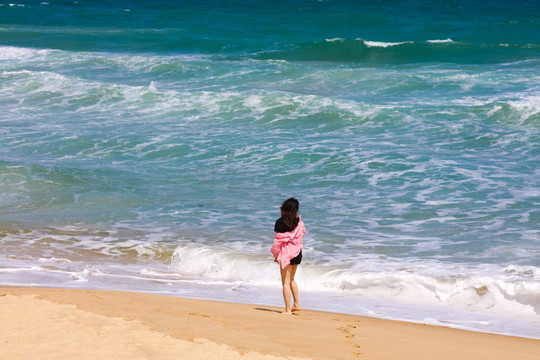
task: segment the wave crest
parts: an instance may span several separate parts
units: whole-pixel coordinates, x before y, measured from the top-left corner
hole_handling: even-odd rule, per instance
[[[390,63],[436,62],[471,63],[496,63],[512,61],[518,61],[531,56],[538,56],[538,48],[529,45],[493,44],[481,44],[458,42],[451,39],[419,41],[387,42],[360,39],[350,40],[338,38],[294,45],[287,49],[260,53],[256,58],[295,61],[324,61],[347,62]]]
[[[347,296],[358,296],[385,299],[396,299],[407,302],[419,302],[429,304],[488,311],[529,313],[531,315],[540,315],[540,284],[534,279],[540,276],[540,269],[530,267],[494,268],[490,267],[470,269],[463,268],[459,271],[452,269],[445,270],[443,264],[436,264],[432,266],[413,266],[395,263],[388,259],[383,261],[372,259],[365,262],[378,262],[370,268],[380,268],[380,271],[365,269],[352,269],[309,263],[299,267],[298,280],[304,291],[319,293],[331,292]],[[270,256],[263,258],[258,254],[241,254],[232,250],[195,246],[179,246],[175,251],[170,264],[171,271],[183,277],[235,283],[239,281],[252,285],[279,285],[279,273]]]

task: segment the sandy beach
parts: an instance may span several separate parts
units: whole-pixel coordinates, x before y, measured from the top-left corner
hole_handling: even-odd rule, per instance
[[[229,303],[136,293],[107,291],[63,289],[27,288],[0,288],[0,359],[325,359],[521,359],[538,359],[540,352],[540,340],[465,331],[448,328],[317,311],[303,310],[291,316],[280,313],[281,309],[269,306]]]

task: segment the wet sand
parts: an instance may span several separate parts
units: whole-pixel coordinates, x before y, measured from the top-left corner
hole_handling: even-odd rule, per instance
[[[281,308],[268,306],[231,303],[125,292],[67,289],[23,288],[0,288],[0,359],[7,359],[265,359],[444,359],[491,360],[502,359],[539,360],[540,340],[466,331],[442,327],[326,312],[303,310],[292,315],[281,314]]]

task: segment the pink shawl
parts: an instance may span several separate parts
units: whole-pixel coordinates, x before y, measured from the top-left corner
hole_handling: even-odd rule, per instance
[[[275,258],[277,262],[279,262],[282,269],[289,265],[291,260],[299,254],[303,245],[302,240],[306,232],[304,222],[299,218],[298,224],[294,230],[284,233],[276,233],[273,244],[271,248],[271,252]]]

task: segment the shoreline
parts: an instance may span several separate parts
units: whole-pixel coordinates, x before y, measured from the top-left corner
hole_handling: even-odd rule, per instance
[[[281,307],[193,299],[171,296],[119,291],[50,288],[0,287],[0,314],[4,320],[0,326],[0,357],[16,359],[32,359],[37,357],[45,359],[69,359],[73,349],[91,359],[101,356],[112,356],[116,359],[140,358],[145,359],[165,359],[179,352],[189,354],[189,359],[206,358],[212,353],[215,358],[248,359],[394,359],[398,358],[463,359],[537,359],[540,352],[540,340],[472,331],[422,324],[337,313],[303,310],[294,315],[281,315]]]

